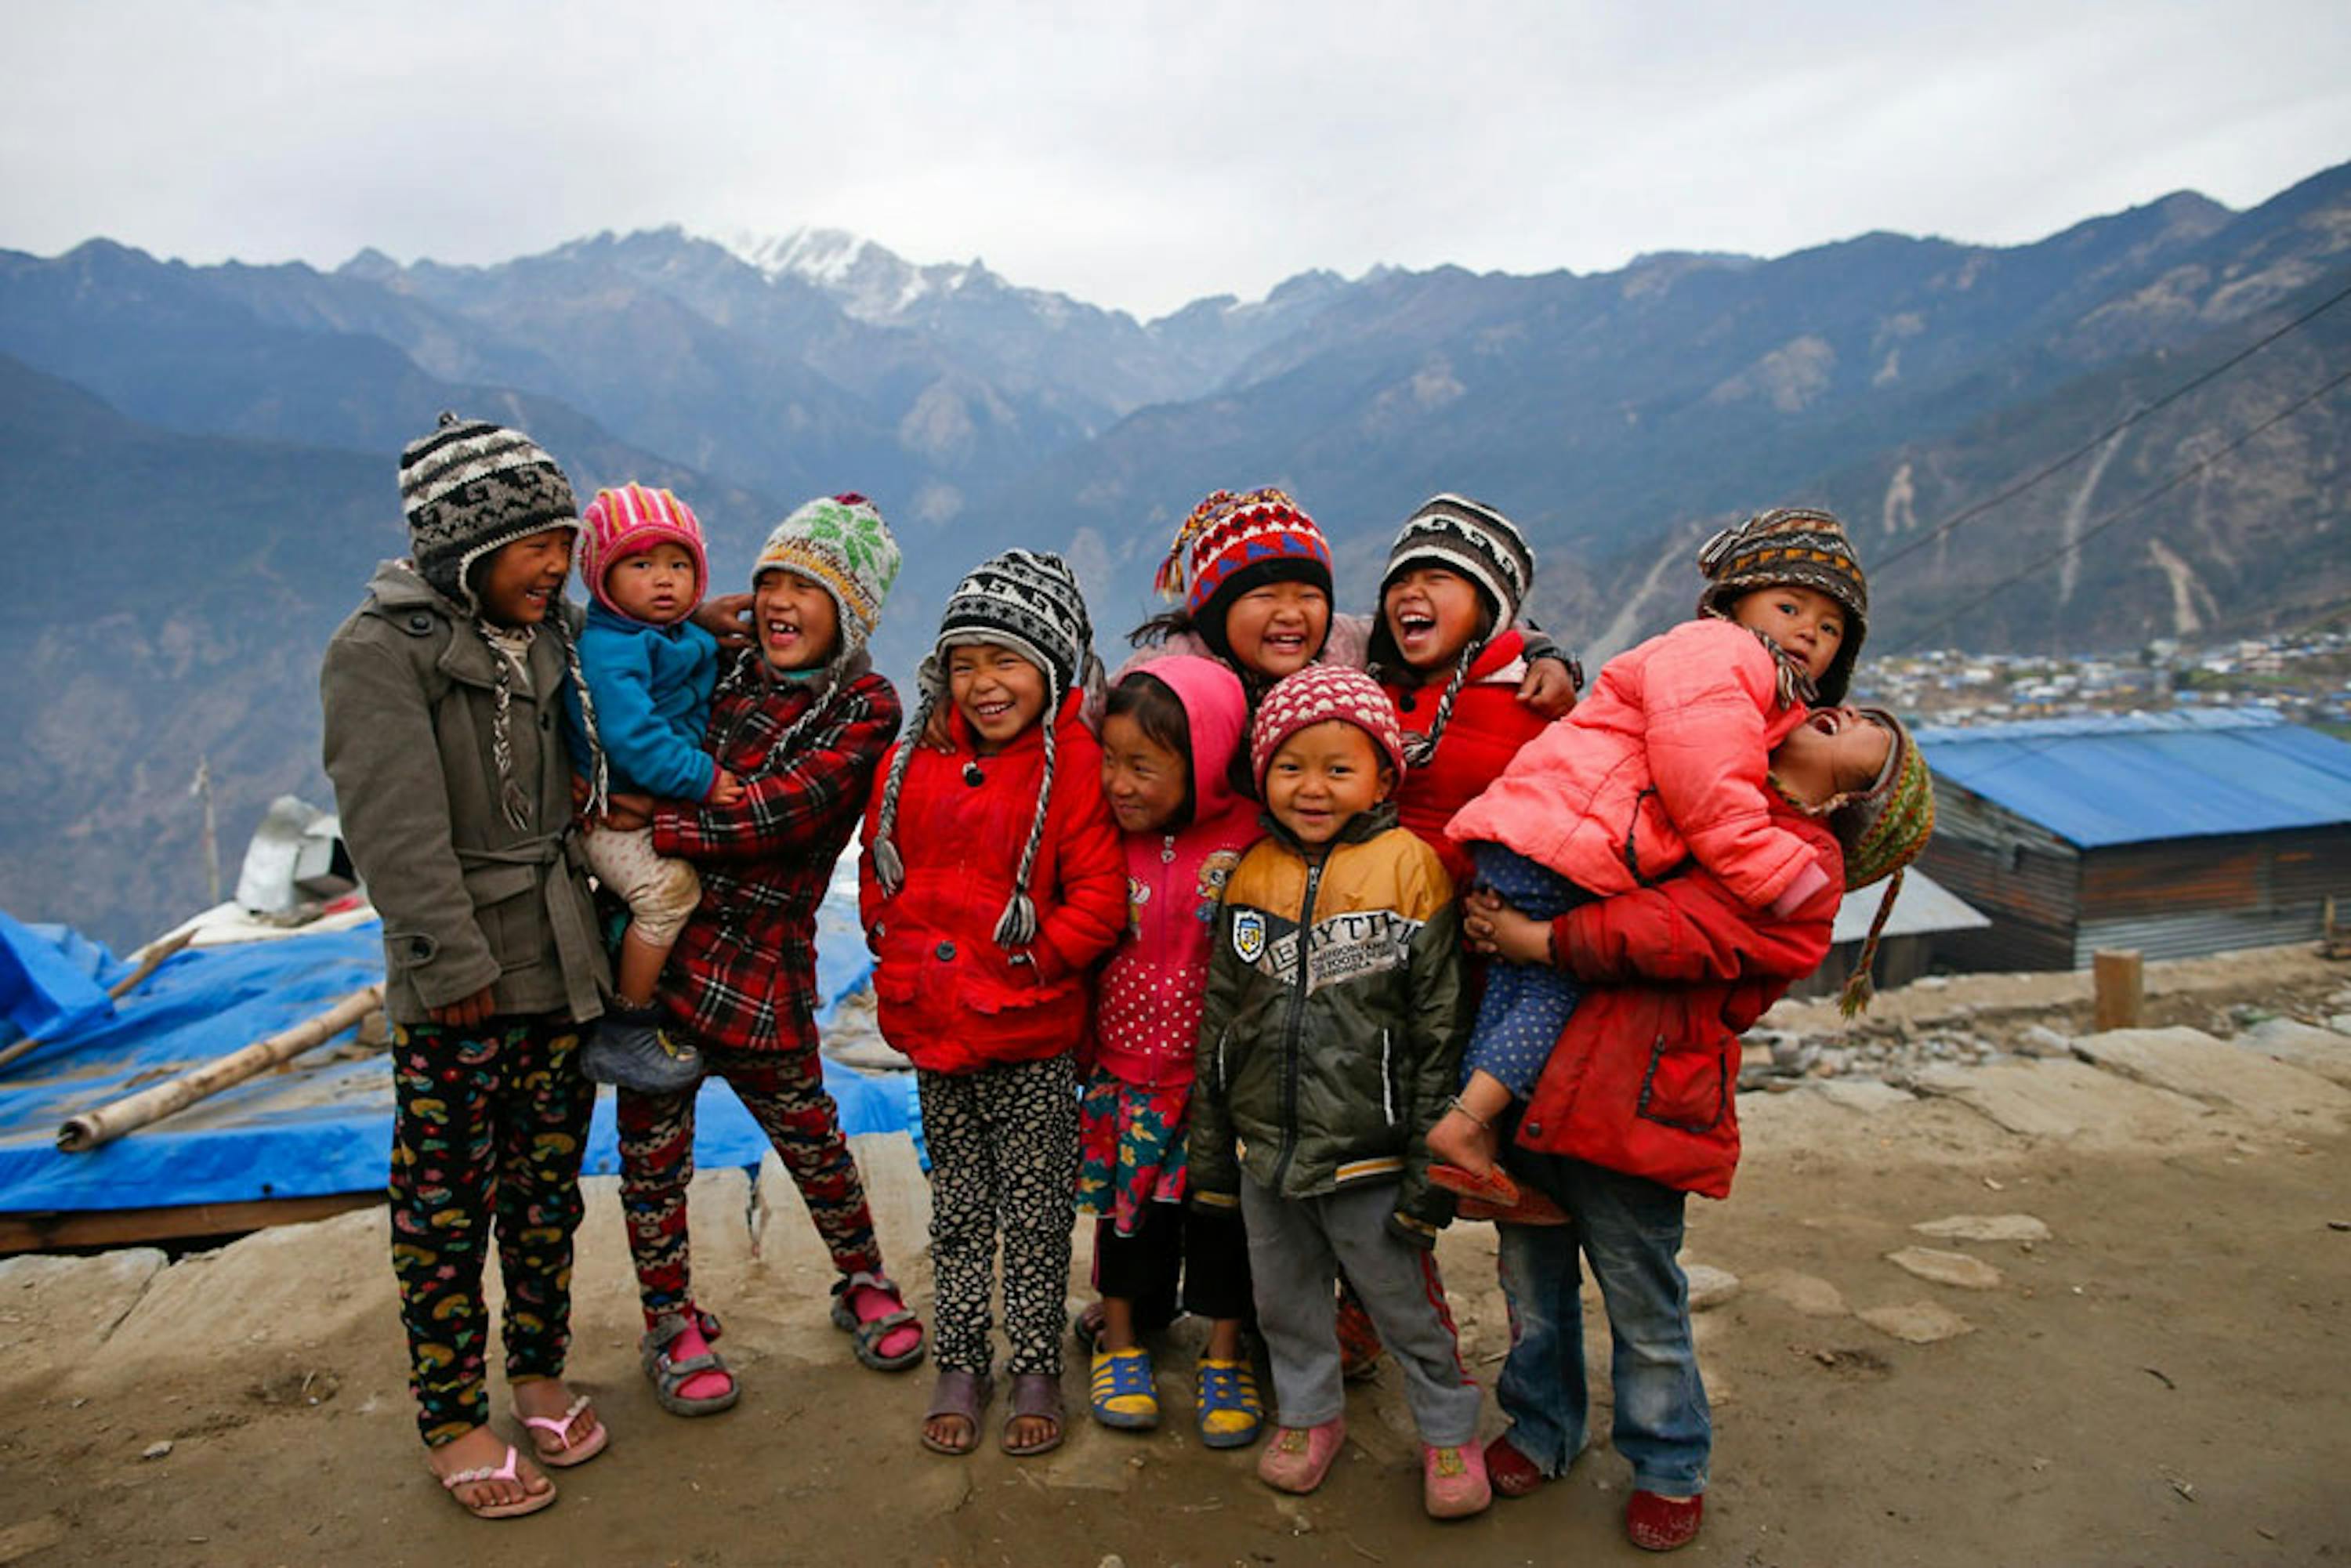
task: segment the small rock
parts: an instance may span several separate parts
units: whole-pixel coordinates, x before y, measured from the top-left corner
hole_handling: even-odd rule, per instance
[[[1800,1086],[1802,1080],[1785,1077],[1773,1077],[1766,1082],[1763,1086],[1767,1092],[1774,1093],[1782,1093],[1790,1092]]]
[[[2001,1215],[1954,1215],[1939,1219],[1914,1224],[1911,1228],[1917,1233],[1936,1238],[1984,1242],[2038,1242],[2052,1239],[2052,1232],[2044,1222],[2028,1214],[2016,1213]]]
[[[1933,1343],[1973,1332],[1973,1324],[1935,1302],[1921,1301],[1870,1308],[1855,1314],[1865,1322],[1891,1336],[1914,1344]]]
[[[2343,1012],[2331,1015],[2326,1020],[2326,1027],[2336,1033],[2351,1035],[2351,1012]]]
[[[1742,1284],[1737,1276],[1724,1270],[1703,1264],[1691,1264],[1685,1267],[1689,1291],[1689,1307],[1692,1312],[1704,1312],[1731,1299],[1739,1293]]]
[[[1125,1568],[1124,1559],[1117,1553],[1108,1553],[1101,1561],[1097,1568]]]
[[[1797,1068],[1808,1046],[1800,1038],[1782,1036],[1772,1040],[1770,1045],[1771,1060],[1775,1066],[1792,1070]]]
[[[1976,1290],[1993,1290],[2003,1284],[2004,1277],[1999,1269],[1968,1254],[1921,1248],[1906,1248],[1885,1255],[1886,1260],[1918,1278],[1959,1288]]]
[[[1824,1054],[1814,1061],[1809,1070],[1811,1076],[1819,1079],[1833,1079],[1839,1073],[1841,1062]]]
[[[141,1455],[141,1459],[152,1460],[168,1456],[173,1449],[173,1443],[169,1440],[159,1440],[147,1447]]]
[[[2043,1025],[2032,1023],[2022,1030],[2011,1043],[2011,1048],[2017,1055],[2043,1059],[2066,1057],[2071,1055],[2071,1041],[2067,1037]]]
[[[1840,1317],[1848,1314],[1849,1307],[1839,1291],[1831,1282],[1814,1276],[1791,1272],[1778,1272],[1757,1277],[1756,1288],[1803,1315],[1813,1317]]]
[[[1820,1082],[1816,1086],[1816,1092],[1843,1108],[1872,1115],[1893,1106],[1914,1103],[1915,1096],[1900,1089],[1872,1079],[1859,1078]]]

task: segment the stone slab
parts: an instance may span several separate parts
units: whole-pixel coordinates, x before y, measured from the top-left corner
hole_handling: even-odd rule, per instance
[[[2283,1018],[2266,1020],[2237,1037],[2237,1044],[2289,1065],[2317,1075],[2339,1086],[2351,1088],[2351,1035]]]
[[[1973,1332],[1973,1325],[1962,1317],[1932,1301],[1917,1301],[1865,1309],[1856,1314],[1862,1322],[1891,1336],[1914,1344],[1934,1343]]]
[[[2048,1225],[2033,1215],[2017,1213],[2000,1215],[1960,1214],[1911,1225],[1912,1231],[1932,1238],[1985,1242],[2045,1242],[2053,1238]]]
[[[1986,1291],[2000,1288],[2005,1278],[1997,1267],[1968,1254],[1928,1248],[1911,1247],[1886,1253],[1886,1260],[1915,1276],[1934,1282],[1969,1290]]]
[[[2182,1131],[2210,1113],[2201,1101],[2103,1071],[2081,1061],[2010,1061],[1979,1067],[1934,1067],[1917,1073],[1915,1082],[1923,1092],[1949,1097],[2011,1132],[2031,1138],[2099,1142],[2159,1137]]]
[[[2304,1070],[2189,1028],[2112,1030],[2076,1039],[2075,1052],[2095,1066],[2152,1086],[2234,1109],[2268,1122],[2331,1124],[2351,1114],[2351,1091]]]

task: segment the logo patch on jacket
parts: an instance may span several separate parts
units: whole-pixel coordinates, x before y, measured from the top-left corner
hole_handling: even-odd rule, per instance
[[[1264,953],[1267,940],[1266,916],[1258,910],[1245,909],[1236,912],[1231,932],[1232,949],[1244,964],[1254,965]]]

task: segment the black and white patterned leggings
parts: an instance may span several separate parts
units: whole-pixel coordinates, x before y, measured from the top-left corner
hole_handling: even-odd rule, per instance
[[[934,1359],[939,1367],[985,1375],[991,1370],[991,1304],[998,1235],[1001,1231],[1003,1287],[1009,1372],[1060,1375],[1071,1245],[1072,1197],[1078,1161],[1078,1115],[1073,1058],[1066,1053],[1042,1061],[993,1065],[969,1074],[916,1073],[925,1135],[932,1162],[932,1240],[935,1288]]]

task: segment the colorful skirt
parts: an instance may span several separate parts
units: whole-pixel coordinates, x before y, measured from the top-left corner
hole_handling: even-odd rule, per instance
[[[1128,1237],[1141,1228],[1146,1203],[1181,1203],[1186,1192],[1187,1114],[1191,1086],[1145,1087],[1129,1084],[1096,1068],[1088,1080],[1081,1103],[1080,1146],[1081,1165],[1074,1202],[1079,1213],[1110,1216],[1116,1234]]]

